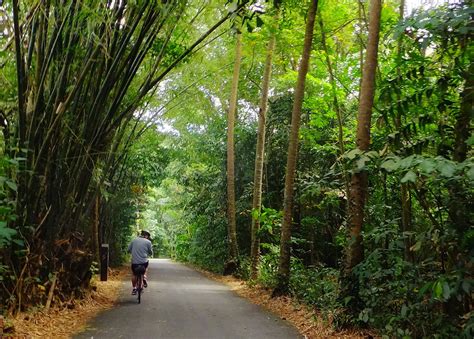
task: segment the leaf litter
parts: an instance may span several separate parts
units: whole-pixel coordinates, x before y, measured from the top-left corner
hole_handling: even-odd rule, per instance
[[[3,333],[3,338],[71,338],[73,334],[77,333],[84,329],[88,321],[95,317],[97,314],[113,307],[118,299],[119,293],[122,286],[122,282],[125,278],[128,272],[128,266],[115,269],[109,269],[108,280],[104,282],[98,280],[98,277],[94,276],[92,283],[93,288],[89,291],[83,299],[77,300],[72,300],[66,303],[54,305],[47,311],[39,309],[19,313],[12,318],[7,318],[6,322],[10,324],[10,330]]]

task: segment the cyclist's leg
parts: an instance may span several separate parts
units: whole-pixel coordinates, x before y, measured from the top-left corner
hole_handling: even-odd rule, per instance
[[[147,288],[148,284],[147,283],[147,275],[149,262],[148,261],[144,264],[145,268],[145,273],[143,275],[143,287],[146,288]]]
[[[132,294],[136,294],[137,278],[135,274],[134,269],[136,265],[132,264],[131,268],[132,272],[132,276],[131,280],[132,284]]]

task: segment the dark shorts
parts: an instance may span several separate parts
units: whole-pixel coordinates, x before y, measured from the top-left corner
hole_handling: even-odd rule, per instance
[[[145,267],[145,269],[147,268],[149,263],[147,261],[146,263],[140,264],[133,264],[131,265],[132,273],[135,275],[137,275],[136,271],[137,267],[141,266]]]

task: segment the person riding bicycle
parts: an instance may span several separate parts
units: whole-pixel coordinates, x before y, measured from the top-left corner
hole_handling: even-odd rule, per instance
[[[132,293],[134,296],[137,292],[137,282],[136,271],[139,266],[145,266],[145,271],[143,283],[143,287],[147,287],[146,273],[148,266],[148,257],[153,256],[152,244],[150,240],[150,233],[143,230],[139,236],[132,240],[128,247],[128,252],[131,253],[132,284]]]

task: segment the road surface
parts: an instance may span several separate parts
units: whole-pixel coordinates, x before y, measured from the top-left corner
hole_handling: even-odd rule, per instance
[[[130,282],[124,282],[118,305],[113,309],[103,312],[89,324],[87,330],[73,337],[78,339],[91,338],[204,338],[208,339],[219,338],[256,338],[260,339],[269,338],[301,338],[297,331],[287,323],[235,294],[227,286],[209,279],[197,272],[185,266],[166,259],[152,259],[150,263],[148,278],[148,287],[143,295],[141,304],[137,303],[136,296],[131,295]]]

